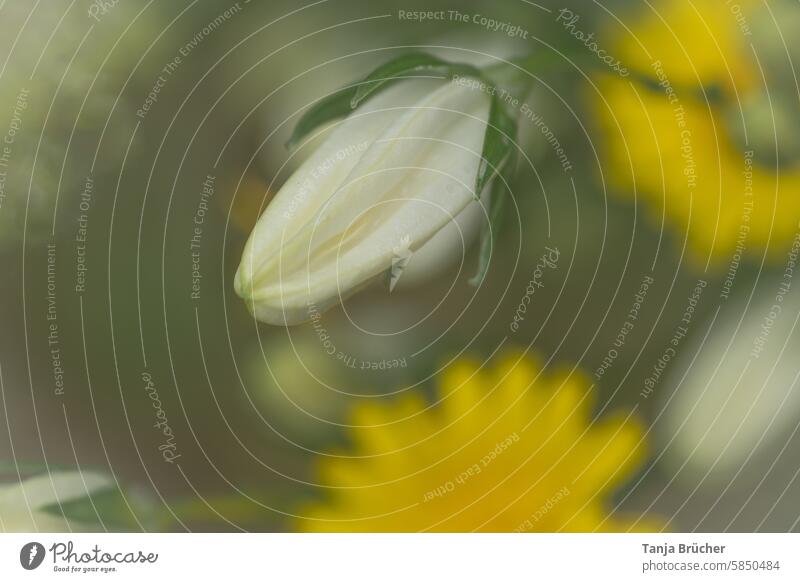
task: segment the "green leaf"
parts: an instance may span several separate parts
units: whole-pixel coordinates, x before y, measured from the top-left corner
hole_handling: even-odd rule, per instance
[[[314,129],[326,123],[347,116],[351,111],[351,102],[356,93],[357,86],[355,85],[340,90],[316,102],[300,119],[294,129],[292,135],[286,145],[287,148],[292,148]]]
[[[501,173],[512,156],[517,128],[517,124],[515,120],[509,113],[498,97],[494,96],[492,100],[486,133],[484,139],[481,162],[476,179],[475,192],[476,199],[480,199],[482,193],[487,184],[492,181],[495,176]]]
[[[491,183],[491,192],[488,216],[488,221],[482,226],[477,272],[469,281],[470,285],[478,287],[482,282],[488,271],[495,247],[500,237],[500,233],[507,197],[511,195],[509,184],[513,176],[515,163],[506,163],[503,173],[499,175]]]
[[[64,502],[51,504],[42,508],[45,512],[53,515],[62,516],[68,520],[88,524],[98,524],[112,531],[131,531],[140,529],[140,523],[147,524],[147,518],[152,518],[153,511],[150,503],[146,503],[140,496],[131,494],[124,496],[119,489],[113,487],[93,493],[89,496]],[[136,516],[132,511],[136,511]]]
[[[119,489],[112,487],[79,499],[49,505],[42,508],[46,512],[84,525],[91,524],[112,531],[166,531],[182,529],[187,526],[193,529],[199,526],[202,530],[211,527],[215,531],[229,530],[232,522],[236,527],[257,531],[276,531],[280,526],[279,513],[238,494],[170,499],[163,505],[151,496],[144,496],[141,492],[127,490],[124,497]],[[290,506],[290,501],[274,495],[270,502],[279,506]],[[292,497],[294,501],[304,496],[293,490]]]
[[[369,98],[398,81],[405,79],[428,75],[448,78],[452,78],[457,75],[472,76],[482,80],[482,73],[476,68],[467,64],[450,63],[426,53],[417,52],[406,54],[392,60],[377,68],[358,84],[356,92],[351,101],[351,108],[355,109]]]

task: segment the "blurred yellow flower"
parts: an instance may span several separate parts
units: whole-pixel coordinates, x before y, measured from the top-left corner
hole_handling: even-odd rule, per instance
[[[351,433],[354,449],[349,455],[327,456],[319,462],[319,482],[327,488],[327,499],[301,508],[295,524],[299,530],[389,532],[443,531],[456,532],[483,531],[517,532],[534,531],[619,531],[660,529],[656,521],[625,519],[609,512],[609,494],[641,465],[646,455],[642,427],[628,415],[611,415],[592,422],[592,399],[587,380],[579,374],[565,372],[544,378],[540,365],[532,357],[506,355],[492,371],[471,360],[459,360],[440,375],[440,403],[430,407],[418,392],[407,393],[390,403],[371,402],[355,407]]]
[[[779,261],[797,232],[800,215],[800,167],[793,152],[795,139],[784,120],[793,118],[776,87],[790,78],[770,77],[776,69],[763,61],[776,51],[755,49],[751,27],[764,22],[763,6],[753,0],[739,0],[736,4],[707,0],[670,0],[647,7],[624,22],[628,30],[615,29],[609,38],[620,38],[613,51],[633,74],[627,78],[603,71],[594,79],[601,97],[592,92],[592,104],[605,138],[603,175],[614,189],[644,198],[658,225],[670,223],[678,241],[687,235],[690,256],[699,261],[725,262],[746,253],[764,253]],[[780,41],[773,21],[758,37]]]

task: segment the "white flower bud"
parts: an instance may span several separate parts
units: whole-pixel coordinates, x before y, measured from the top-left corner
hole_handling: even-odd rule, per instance
[[[397,263],[396,249],[402,247],[413,254],[475,201],[474,189],[490,106],[490,95],[455,83],[427,80],[409,80],[398,83],[368,101],[331,131],[330,135],[282,187],[259,220],[245,248],[234,285],[260,322],[287,325],[305,322],[313,312],[323,311],[392,269]]]

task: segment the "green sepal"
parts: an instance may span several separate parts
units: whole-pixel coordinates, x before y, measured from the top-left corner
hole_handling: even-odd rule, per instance
[[[506,163],[504,170],[495,177],[489,186],[491,188],[488,215],[488,221],[484,223],[481,232],[477,271],[473,277],[469,280],[469,284],[476,287],[482,283],[489,269],[494,250],[499,239],[505,207],[507,202],[507,197],[511,195],[510,184],[514,174],[515,163]]]
[[[476,178],[475,190],[474,194],[476,199],[480,199],[485,187],[497,175],[502,173],[512,156],[517,128],[517,123],[501,102],[496,94],[492,99],[486,133],[484,139],[481,156],[481,161]]]
[[[416,52],[403,55],[380,66],[372,72],[357,85],[357,90],[351,101],[351,108],[355,109],[368,99],[400,80],[422,77],[426,76],[451,79],[457,76],[468,76],[483,79],[481,71],[472,65],[448,62],[426,53]]]
[[[452,79],[456,76],[469,76],[483,79],[480,70],[471,65],[448,62],[426,53],[415,52],[403,55],[385,63],[374,70],[361,80],[317,101],[298,121],[287,144],[287,148],[292,148],[313,130],[326,123],[345,117],[369,99],[400,80],[427,76]]]
[[[297,123],[290,138],[285,146],[290,149],[297,145],[305,136],[318,127],[328,122],[345,117],[351,112],[350,104],[356,93],[357,84],[340,90],[317,101],[300,119]]]

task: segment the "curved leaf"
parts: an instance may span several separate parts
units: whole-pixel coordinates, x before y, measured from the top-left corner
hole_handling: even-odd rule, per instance
[[[371,97],[400,80],[426,75],[452,78],[458,75],[475,77],[483,80],[480,70],[468,64],[450,63],[426,53],[416,52],[400,56],[381,65],[360,81],[319,100],[300,118],[287,144],[289,148],[293,147],[312,131],[323,124],[345,117]]]
[[[486,185],[498,174],[502,172],[512,155],[517,128],[517,123],[500,101],[499,97],[493,96],[487,127],[483,145],[481,162],[476,179],[475,192],[475,198],[479,199]]]
[[[468,281],[471,286],[480,286],[488,271],[493,253],[500,234],[507,196],[511,195],[509,184],[513,173],[513,164],[508,164],[505,172],[491,183],[491,194],[489,203],[488,222],[482,226],[477,270],[474,276]]]
[[[513,177],[515,166],[513,152],[517,129],[517,124],[496,94],[492,100],[488,124],[482,151],[482,158],[476,180],[475,195],[479,201],[485,187],[490,184],[491,192],[488,222],[482,228],[477,272],[469,281],[471,285],[476,286],[482,282],[489,268],[494,247],[499,235],[503,212],[507,196],[511,195],[507,187]]]
[[[351,112],[351,102],[356,93],[357,86],[353,85],[340,90],[316,102],[300,119],[285,147],[292,148],[314,129],[330,121],[344,117]]]
[[[481,72],[476,68],[467,64],[450,63],[427,53],[416,52],[403,55],[384,64],[376,69],[359,83],[356,92],[351,101],[351,108],[355,109],[370,97],[387,88],[392,84],[400,80],[427,75],[450,78],[459,75],[482,78]]]

